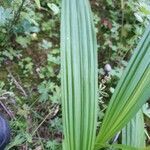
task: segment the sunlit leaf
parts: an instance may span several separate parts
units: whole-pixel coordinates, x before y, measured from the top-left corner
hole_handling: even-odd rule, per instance
[[[41,8],[40,0],[34,0],[36,4],[39,9]]]
[[[56,4],[52,3],[49,3],[47,4],[50,9],[52,10],[55,15],[59,13],[59,8]]]

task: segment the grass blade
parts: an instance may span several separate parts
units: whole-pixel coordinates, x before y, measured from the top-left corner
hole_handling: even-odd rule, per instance
[[[97,111],[97,47],[95,31],[93,24],[90,6],[88,0],[63,0],[62,3],[61,29],[61,73],[62,99],[63,122],[64,130],[64,135],[63,150],[92,150],[94,146],[95,138],[96,127]]]
[[[112,97],[102,124],[102,126],[96,140],[95,149],[99,149],[99,148],[102,144],[107,142],[109,140],[119,131],[131,120],[146,101],[150,96],[150,43],[150,28],[148,27],[144,34],[144,35],[137,47],[134,54],[131,59],[121,79],[118,84],[116,89]]]

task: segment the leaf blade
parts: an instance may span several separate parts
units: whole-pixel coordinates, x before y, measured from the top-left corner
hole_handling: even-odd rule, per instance
[[[144,120],[142,111],[140,110],[136,115],[126,126],[122,131],[122,144],[127,145],[133,146],[139,148],[141,148],[145,147],[145,141],[144,126]]]
[[[150,58],[149,60],[150,54],[150,28],[148,27],[144,34],[144,35],[137,47],[134,54],[131,59],[121,79],[118,84],[116,89],[115,92],[112,97],[102,124],[102,126],[99,133],[97,137],[95,149],[98,149],[101,144],[104,143],[114,136],[116,133],[124,127],[142,106],[150,96],[150,77],[149,79],[150,73]]]
[[[83,0],[79,1],[75,0],[69,1],[71,0],[63,0],[62,2],[61,37],[61,62],[62,82],[61,80],[62,86],[62,101],[63,117],[64,133],[64,137],[63,150],[78,150],[80,149],[85,150],[89,150],[93,149],[94,145],[96,130],[97,108],[97,49],[96,38],[94,26],[92,21],[92,17],[90,8],[88,0]]]

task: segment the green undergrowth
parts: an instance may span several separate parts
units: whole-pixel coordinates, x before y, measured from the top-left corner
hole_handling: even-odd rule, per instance
[[[21,150],[25,149],[30,150],[61,150],[62,146],[61,142],[63,137],[62,130],[62,120],[60,86],[60,16],[61,4],[60,0],[49,0],[41,1],[39,6],[38,1],[26,0],[25,1],[22,8],[18,12],[18,9],[21,5],[22,0],[2,0],[0,3],[0,81],[0,100],[3,105],[1,111],[9,120],[12,133],[11,141],[7,148],[11,150]],[[127,64],[132,52],[139,40],[150,17],[150,13],[144,0],[142,4],[137,0],[134,3],[128,0],[123,3],[121,8],[121,2],[114,2],[111,0],[91,0],[92,9],[94,13],[94,22],[96,27],[98,46],[98,60],[99,82],[99,106],[102,110],[99,114],[99,118],[98,129],[101,124],[101,120],[102,120],[110,98],[123,71]],[[112,68],[111,72],[107,76],[104,70],[104,64],[110,64]],[[147,130],[149,127],[149,117],[145,117]],[[147,108],[149,111],[149,106]]]

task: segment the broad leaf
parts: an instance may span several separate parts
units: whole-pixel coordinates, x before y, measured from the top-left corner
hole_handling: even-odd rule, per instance
[[[61,29],[61,73],[62,101],[63,121],[64,131],[64,135],[63,150],[92,150],[94,146],[95,138],[96,127],[97,113],[97,48],[95,30],[93,24],[91,12],[88,0],[63,0],[62,3]]]

